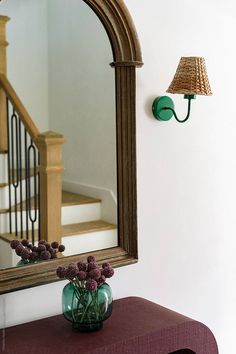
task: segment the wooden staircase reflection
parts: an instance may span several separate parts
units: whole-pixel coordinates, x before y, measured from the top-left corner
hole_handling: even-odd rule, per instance
[[[65,244],[66,248],[64,255],[71,255],[77,253],[82,253],[94,250],[108,248],[117,246],[117,225],[101,220],[101,199],[86,196],[65,191],[62,191],[62,220],[61,235],[62,243]],[[2,232],[0,230],[0,239],[10,244],[10,242],[17,237],[13,234]],[[0,209],[0,215],[3,216],[8,217],[8,209]],[[23,210],[26,210],[26,203],[24,200],[23,205]],[[31,234],[29,230],[29,242],[31,239]],[[20,212],[20,205],[17,205],[17,208]],[[25,232],[23,234],[23,238],[26,237]],[[43,240],[43,235],[41,237]]]

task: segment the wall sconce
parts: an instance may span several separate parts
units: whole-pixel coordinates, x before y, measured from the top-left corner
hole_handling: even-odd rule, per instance
[[[182,57],[177,68],[176,72],[171,84],[166,92],[177,94],[184,94],[184,98],[188,100],[188,108],[186,117],[182,120],[179,119],[175,111],[174,102],[170,97],[166,96],[161,96],[156,98],[153,103],[152,109],[154,117],[159,120],[163,121],[167,121],[171,119],[173,115],[178,122],[183,123],[189,118],[190,114],[191,104],[191,100],[196,98],[196,95],[204,95],[208,96],[212,94],[207,74],[204,58],[200,57]]]

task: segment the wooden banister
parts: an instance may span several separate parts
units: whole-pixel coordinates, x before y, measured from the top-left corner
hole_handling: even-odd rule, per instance
[[[6,96],[2,88],[0,86],[0,151],[6,151],[7,149],[7,128],[6,109]],[[9,20],[9,17],[5,16],[0,16],[0,73],[6,75],[7,70],[6,49],[8,45],[8,43],[6,40],[6,24]]]
[[[7,96],[21,120],[28,132],[31,137],[36,144],[37,146],[36,139],[39,134],[39,131],[28,112],[27,111],[16,93],[12,86],[4,74],[0,73],[0,89],[4,91],[5,95]]]
[[[40,226],[41,238],[46,240],[49,242],[56,241],[61,242],[61,212],[62,190],[62,185],[61,174],[63,170],[63,167],[61,163],[61,146],[65,141],[63,135],[50,131],[39,135],[35,142],[39,149],[40,157],[40,164],[39,168],[40,174]]]

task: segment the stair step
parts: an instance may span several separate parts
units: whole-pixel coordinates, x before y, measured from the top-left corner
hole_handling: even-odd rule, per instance
[[[12,234],[8,233],[3,233],[5,234],[0,234],[0,239],[1,239],[9,243],[13,240],[16,239],[17,239],[21,240],[21,236],[19,232],[17,237],[13,232]],[[32,242],[32,235],[31,230],[29,230],[28,237],[29,242]],[[38,230],[35,230],[35,234],[34,239],[36,241],[38,241]],[[26,233],[24,230],[22,239],[26,239]]]
[[[117,226],[113,224],[108,223],[102,220],[98,220],[93,222],[88,222],[62,226],[62,242],[65,246],[64,256],[68,256],[81,253],[85,253],[101,249],[105,249],[115,247],[118,245]]]
[[[82,195],[64,191],[62,191],[62,207],[67,206],[72,206],[96,203],[100,203],[102,199],[94,198]],[[25,211],[26,209],[26,201],[23,201],[22,204],[22,210]],[[9,209],[0,209],[0,213],[5,213],[9,211]],[[34,208],[34,197],[31,198],[31,204],[33,210]],[[21,205],[19,202],[17,205],[17,210],[20,211],[21,209]],[[12,211],[14,211],[14,206],[12,206]]]
[[[62,237],[76,235],[93,232],[109,230],[116,229],[117,227],[116,225],[112,224],[109,223],[102,220],[98,220],[94,221],[79,223],[67,225],[63,225],[62,228]]]
[[[102,248],[113,247],[117,246],[117,226],[102,220],[93,221],[62,226],[62,242],[66,247],[66,255],[70,254],[82,253],[86,252],[85,247],[90,248],[91,252],[91,242],[88,242],[87,236],[85,241],[80,238],[84,235],[89,236],[89,233],[93,238],[93,234],[96,239],[93,243],[93,248],[98,249],[102,247]],[[6,233],[4,234],[0,234],[0,239],[8,243],[17,238],[20,240],[20,235],[16,236],[13,234]],[[34,238],[36,242],[38,239],[38,230],[35,230]],[[29,233],[29,242],[32,242],[32,235],[30,230]],[[100,242],[101,237],[106,239],[106,242]],[[84,244],[86,242],[86,246],[80,244],[82,240]],[[23,238],[26,238],[26,234],[24,231]],[[76,242],[75,247],[71,244]]]
[[[20,182],[21,179],[22,181],[26,179],[26,176],[25,169],[22,169],[22,171],[21,176],[18,177]],[[16,169],[12,170],[11,171],[11,177],[13,172],[14,177],[14,178],[15,179],[10,182],[12,183],[17,181],[17,170]],[[7,181],[3,182],[0,183],[0,188],[3,188],[9,185],[9,182]],[[34,170],[32,167],[29,171],[29,176],[32,177],[34,176]]]
[[[6,183],[0,183],[0,214],[2,211],[2,209],[7,211],[4,212],[7,212],[9,208],[9,185]],[[20,201],[21,191],[19,187],[15,189],[12,184],[11,186],[11,202],[12,210],[14,209],[15,199],[15,190],[16,192],[17,198],[17,202],[19,202]],[[26,188],[26,184],[24,181],[21,186],[22,188],[22,197],[23,199],[26,198],[26,191],[25,193]],[[31,187],[31,192],[33,196],[34,188],[34,177],[31,177],[30,179]]]
[[[77,205],[95,203],[100,203],[102,199],[94,198],[82,195],[69,192],[66,191],[62,191],[62,206],[66,206]]]

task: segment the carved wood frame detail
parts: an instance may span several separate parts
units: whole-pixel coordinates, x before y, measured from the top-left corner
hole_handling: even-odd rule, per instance
[[[118,267],[138,262],[137,229],[136,168],[136,134],[135,93],[136,89],[135,76],[136,67],[142,67],[142,58],[138,38],[130,15],[123,1],[124,0],[82,0],[90,6],[100,19],[104,26],[108,35],[113,51],[114,62],[110,64],[115,68],[116,96],[117,146],[118,201],[118,224],[119,246],[114,248],[102,250],[88,253],[95,256],[99,264],[105,261],[110,262],[114,267]],[[57,281],[58,279],[55,272],[58,265],[67,265],[73,262],[77,262],[81,259],[85,259],[86,254],[81,254],[23,267],[0,270],[0,294]]]

